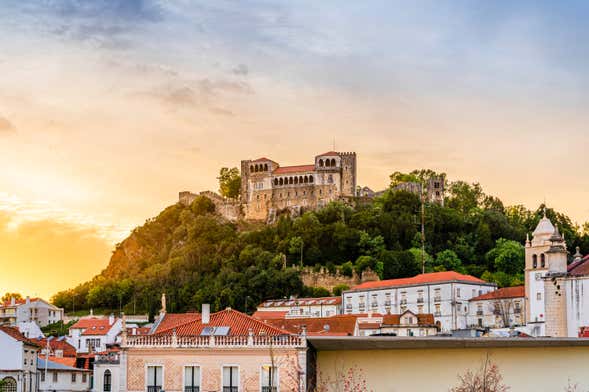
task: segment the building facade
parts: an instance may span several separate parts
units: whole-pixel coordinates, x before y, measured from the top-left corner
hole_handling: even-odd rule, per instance
[[[23,322],[29,322],[33,321],[41,327],[61,321],[64,313],[63,309],[57,307],[40,298],[31,298],[27,296],[25,299],[18,299],[12,298],[0,306],[0,324],[7,324],[12,326],[16,326]]]
[[[107,350],[107,346],[116,343],[118,337],[122,330],[122,320],[112,315],[108,317],[92,317],[82,318],[69,328],[69,334],[66,338],[68,343],[75,347],[78,353],[102,352]]]
[[[24,336],[15,327],[0,326],[0,379],[5,383],[4,390],[14,392],[36,392],[38,387],[37,380],[37,356],[40,349],[38,345]]]
[[[254,316],[259,312],[263,318],[263,312],[274,312],[274,314],[283,318],[297,318],[320,317],[330,317],[341,313],[341,305],[342,301],[341,297],[325,297],[321,298],[296,298],[277,300],[268,300],[259,305]]]
[[[473,298],[487,293],[496,289],[496,285],[471,276],[451,271],[421,274],[414,277],[381,281],[369,282],[356,286],[342,294],[343,298],[343,311],[347,314],[354,314],[371,312],[382,314],[401,314],[410,309],[415,314],[421,314],[432,313],[443,332],[459,329],[463,329],[468,326],[469,310],[469,300]]]
[[[520,326],[524,326],[527,322],[526,318],[525,299],[525,286],[517,286],[513,287],[503,288],[475,297],[470,300],[469,313],[469,327],[486,328],[506,328]]]
[[[68,366],[51,360],[47,360],[39,358],[37,361],[37,366],[39,377],[39,392],[86,392],[90,390],[91,377],[92,373],[91,371]]]
[[[266,158],[241,161],[241,201],[246,219],[252,220],[271,221],[282,211],[288,211],[292,214],[298,214],[303,210],[320,208],[332,201],[356,196],[357,171],[356,154],[352,152],[346,153],[331,151],[316,156],[313,164],[294,166],[281,166],[276,162]]]

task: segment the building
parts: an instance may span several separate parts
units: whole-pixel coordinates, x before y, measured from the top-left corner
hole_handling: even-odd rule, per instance
[[[153,392],[161,390],[195,392],[200,391],[227,391],[232,392],[252,390],[261,391],[305,391],[306,371],[306,339],[275,327],[231,309],[210,314],[207,305],[203,305],[203,313],[170,314],[165,312],[165,299],[163,299],[161,312],[149,335],[130,336],[123,334],[120,361],[120,389],[132,392],[148,391]]]
[[[20,323],[33,321],[41,327],[63,320],[63,309],[57,307],[40,298],[31,298],[27,296],[25,299],[15,299],[14,297],[0,305],[0,324],[7,324],[12,326],[16,326]]]
[[[272,221],[281,211],[286,211],[297,216],[303,210],[320,208],[332,201],[355,197],[357,178],[356,154],[331,151],[316,156],[312,164],[293,166],[281,166],[276,162],[267,158],[241,161],[241,201],[246,219],[266,221]]]
[[[26,337],[32,339],[40,338],[44,338],[45,336],[42,331],[38,325],[35,321],[24,321],[18,323],[18,328],[21,333]]]
[[[380,335],[403,336],[432,336],[438,334],[438,325],[436,325],[432,314],[417,315],[408,310],[403,315],[390,314],[386,315],[374,314],[347,314],[328,317],[320,317],[280,319],[267,318],[262,320],[269,324],[281,329],[286,330],[294,334],[304,334],[308,336],[363,336]]]
[[[496,328],[506,328],[518,326],[522,326],[526,324],[525,298],[525,286],[512,287],[502,288],[470,299],[469,314],[469,327]]]
[[[33,341],[41,347],[39,358],[45,358],[48,356],[50,361],[57,362],[70,367],[76,367],[76,359],[77,353],[75,348],[66,341],[65,337],[48,337],[50,338],[36,339]]]
[[[0,378],[4,383],[4,391],[11,392],[32,392],[37,391],[37,356],[40,348],[37,344],[20,333],[17,328],[6,326],[0,326]]]
[[[37,366],[39,377],[39,392],[84,392],[90,390],[90,385],[92,372],[91,371],[69,366],[50,360],[39,358],[37,361]]]
[[[395,190],[401,190],[416,194],[417,195],[423,195],[427,202],[439,204],[443,206],[444,205],[445,189],[445,176],[443,175],[430,177],[424,184],[417,182],[404,182],[394,187]]]
[[[122,330],[122,320],[111,315],[108,317],[94,317],[82,318],[69,328],[69,334],[66,339],[68,343],[75,347],[78,353],[101,352],[106,351],[108,345],[116,343],[118,337]]]
[[[512,391],[589,391],[589,380],[587,376],[587,364],[589,360],[589,339],[545,338],[498,338],[490,339],[468,338],[428,337],[395,338],[374,336],[362,337],[308,336],[309,368],[316,370],[309,372],[308,387],[313,391],[411,391],[430,392],[449,391],[460,384],[459,376],[464,376],[469,370],[475,375],[486,370],[491,373],[495,366],[505,385]],[[463,391],[478,391],[483,390],[480,386],[459,389]],[[486,390],[500,391],[489,386]],[[577,388],[566,388],[577,384]]]
[[[486,282],[473,276],[461,274],[453,271],[447,271],[422,274],[409,278],[367,282],[354,287],[342,293],[343,301],[343,309],[346,314],[354,314],[371,312],[382,314],[401,314],[410,309],[415,314],[423,314],[430,313],[434,314],[435,321],[440,323],[441,331],[448,332],[453,330],[466,328],[468,324],[469,304],[470,299],[487,293],[496,289],[496,284]]]
[[[256,312],[253,316],[257,318],[257,313],[271,312],[279,318],[297,318],[320,317],[330,317],[341,313],[341,305],[342,301],[341,297],[324,297],[320,298],[296,298],[276,300],[268,300],[259,305]],[[267,316],[260,315],[262,319]]]
[[[103,353],[96,354],[93,367],[93,384],[92,391],[97,392],[117,392],[122,391],[120,382],[121,378],[120,357],[120,348],[112,348]]]

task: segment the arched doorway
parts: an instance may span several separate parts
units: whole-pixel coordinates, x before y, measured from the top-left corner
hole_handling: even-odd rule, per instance
[[[6,377],[2,380],[2,384],[0,387],[0,392],[16,392],[17,390],[17,384],[16,380],[12,377]]]

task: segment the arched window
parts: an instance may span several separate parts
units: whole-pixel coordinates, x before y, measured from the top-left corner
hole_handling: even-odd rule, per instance
[[[545,262],[545,254],[541,254],[540,259],[541,257],[541,268],[544,268],[546,263]]]
[[[259,167],[256,163],[255,168],[255,170],[253,171],[258,172],[259,171]]]
[[[104,372],[103,381],[103,391],[106,392],[110,392],[111,390],[111,373],[109,369],[108,369]]]
[[[533,268],[537,268],[537,255],[534,254],[532,257],[533,263]]]
[[[334,167],[336,166],[336,162],[335,159],[331,159],[331,166]]]
[[[279,181],[279,185],[281,185],[281,187],[284,183],[283,178],[280,178]]]
[[[328,159],[325,160],[325,165],[326,167],[330,167],[330,160]]]
[[[306,177],[305,175],[304,179],[304,183],[308,183],[308,179],[309,180],[307,175]]]
[[[298,184],[299,180],[298,182],[298,177],[294,177],[294,184]]]
[[[289,177],[289,184],[293,184],[293,177]]]
[[[254,167],[252,164],[250,167],[250,172],[254,172]]]
[[[0,387],[0,391],[3,392],[16,392],[17,390],[17,384],[16,380],[12,377],[6,377],[2,380],[4,384]]]
[[[264,171],[268,171],[268,164],[264,164]]]
[[[274,180],[274,185],[277,186],[278,184],[278,180],[276,177]]]
[[[312,183],[313,183],[314,179],[314,177],[313,176],[309,176],[309,182]]]
[[[324,165],[323,159],[320,159],[319,162],[319,166],[321,167],[325,166]]]

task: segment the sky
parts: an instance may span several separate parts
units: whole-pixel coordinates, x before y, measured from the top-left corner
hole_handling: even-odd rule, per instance
[[[239,166],[240,160],[266,156],[284,165],[312,163],[314,155],[333,149],[357,152],[359,184],[384,189],[391,172],[427,168],[448,173],[448,178],[480,182],[485,190],[508,203],[535,208],[544,201],[581,223],[589,221],[589,155],[586,150],[589,143],[589,45],[589,3],[572,1],[348,1],[50,0],[3,0],[0,16],[0,292],[17,291],[25,295],[49,297],[56,292],[87,280],[106,267],[115,244],[125,238],[130,230],[177,200],[179,190],[217,190],[216,176],[221,166]]]

